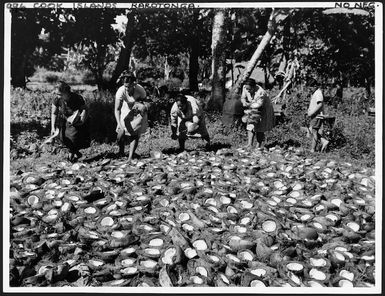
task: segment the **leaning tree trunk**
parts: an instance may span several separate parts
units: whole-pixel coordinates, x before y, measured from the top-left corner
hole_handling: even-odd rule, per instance
[[[226,66],[226,56],[225,49],[226,43],[225,18],[225,10],[220,9],[216,11],[214,18],[212,34],[212,86],[211,105],[211,109],[216,110],[221,110],[224,102],[225,96],[225,88]]]
[[[289,10],[280,10],[277,12],[273,9],[269,19],[268,28],[260,43],[257,48],[242,74],[237,80],[235,84],[231,90],[231,94],[234,95],[239,93],[243,84],[245,80],[249,78],[264,50],[269,43],[273,36],[275,31],[277,22],[285,19],[289,14]]]
[[[115,68],[110,81],[110,89],[116,87],[117,80],[120,74],[125,70],[129,68],[130,57],[132,48],[134,43],[135,33],[135,25],[134,12],[130,11],[127,15],[127,20],[128,18],[125,34],[123,41],[124,45],[121,49],[119,57]]]

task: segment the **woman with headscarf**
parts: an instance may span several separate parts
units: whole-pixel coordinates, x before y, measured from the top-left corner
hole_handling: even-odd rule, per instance
[[[79,95],[71,91],[70,87],[67,83],[60,81],[57,86],[57,92],[59,96],[55,98],[52,104],[51,115],[51,136],[54,137],[58,134],[64,145],[68,148],[70,153],[68,159],[71,161],[77,161],[82,155],[79,150],[90,146],[90,139],[86,120],[87,118],[87,111],[84,99]]]
[[[265,132],[270,130],[274,127],[275,119],[273,106],[266,92],[261,86],[257,85],[254,79],[249,78],[245,81],[241,97],[241,101],[243,105],[245,114],[242,121],[246,123],[246,127],[248,135],[248,139],[247,148],[251,148],[254,144],[254,140],[256,137],[257,143],[256,148],[262,148],[263,141],[265,140]]]

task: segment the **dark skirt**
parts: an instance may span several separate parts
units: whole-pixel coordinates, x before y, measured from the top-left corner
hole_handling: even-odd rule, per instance
[[[80,126],[73,126],[67,122],[61,126],[60,137],[64,145],[71,150],[77,150],[87,148],[90,146],[90,139],[88,127],[87,123],[84,124]]]

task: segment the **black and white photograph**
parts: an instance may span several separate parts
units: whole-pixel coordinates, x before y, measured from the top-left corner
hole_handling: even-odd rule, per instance
[[[285,293],[380,294],[382,290],[382,189],[383,8],[380,2],[143,2],[111,3],[10,2],[4,4],[3,161],[3,293],[235,293],[254,294]]]

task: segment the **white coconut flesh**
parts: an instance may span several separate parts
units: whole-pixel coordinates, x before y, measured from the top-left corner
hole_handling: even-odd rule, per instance
[[[114,224],[114,220],[110,217],[104,217],[101,221],[100,223],[101,225],[106,227],[107,226],[112,226]]]
[[[267,200],[269,201],[266,201],[269,205],[274,206],[278,205],[277,204],[276,202],[272,200]]]
[[[335,259],[339,260],[340,261],[345,261],[345,256],[342,254],[338,252],[334,252],[334,255]]]
[[[130,247],[123,249],[121,252],[121,254],[125,255],[129,255],[135,253],[136,251],[136,249],[132,247]]]
[[[180,187],[183,189],[188,189],[192,187],[194,185],[192,183],[184,182],[180,184]]]
[[[71,183],[71,181],[67,180],[62,180],[61,184],[62,182],[62,185],[70,185]]]
[[[316,212],[321,211],[325,209],[325,206],[321,205],[317,205],[314,209],[316,210],[314,211],[318,211]]]
[[[64,203],[60,200],[56,200],[52,202],[52,205],[56,207],[61,207],[63,204]]]
[[[253,204],[247,201],[242,201],[240,202],[243,209],[251,209],[253,206]]]
[[[351,259],[355,257],[354,256],[352,253],[348,252],[343,252],[343,254]]]
[[[257,269],[250,270],[250,273],[259,277],[261,277],[265,276],[267,272],[266,270],[261,268],[257,268]]]
[[[48,238],[54,238],[58,236],[58,234],[56,233],[50,233],[52,234],[48,234],[47,237]]]
[[[301,197],[302,195],[303,194],[299,191],[293,191],[288,195],[291,197],[296,199],[297,198]]]
[[[286,199],[286,202],[292,204],[296,204],[297,202],[297,200],[293,198],[289,197],[291,198]]]
[[[242,262],[240,260],[240,259],[235,256],[231,254],[227,254],[226,256],[228,259],[238,263]]]
[[[162,258],[162,262],[165,264],[171,264],[169,265],[173,264],[173,258],[176,254],[176,249],[174,248],[170,248],[166,250],[163,257]]]
[[[68,199],[72,201],[79,201],[80,198],[78,196],[72,195],[73,196],[69,196]]]
[[[349,222],[348,224],[347,222],[347,227],[349,227],[352,231],[356,232],[359,231],[360,227],[360,225],[354,222]]]
[[[294,272],[302,271],[304,267],[303,266],[302,264],[293,262],[292,263],[288,263],[286,266],[287,269],[291,271],[296,271]]]
[[[325,259],[321,258],[317,259],[319,258],[310,258],[310,264],[315,267],[323,267],[327,265],[327,261]]]
[[[340,287],[353,287],[353,283],[351,281],[343,279],[344,280],[340,280],[338,284],[339,284]]]
[[[227,208],[227,212],[232,214],[236,214],[239,212],[232,206],[228,206]]]
[[[310,201],[308,200],[304,200],[302,201],[301,201],[303,205],[310,207],[314,204]]]
[[[219,210],[215,207],[211,206],[210,205],[207,209],[215,213],[219,213]]]
[[[273,183],[275,188],[279,189],[283,187],[284,186],[286,186],[280,181],[276,181]]]
[[[362,256],[361,259],[367,261],[374,261],[375,257],[374,255],[369,256],[365,255],[366,256]]]
[[[272,178],[276,176],[276,173],[271,172],[267,174],[266,175],[267,178]]]
[[[103,261],[95,260],[89,260],[89,262],[92,266],[97,267],[99,267],[103,265],[104,263]]]
[[[222,281],[227,284],[231,284],[230,283],[228,279],[224,274],[221,274],[219,275]]]
[[[88,208],[84,209],[84,212],[87,214],[94,214],[98,211],[93,207],[86,207]]]
[[[180,213],[178,219],[179,217],[179,220],[183,222],[184,221],[186,221],[190,219],[190,217],[188,213]]]
[[[51,266],[41,266],[38,271],[38,274],[41,275],[50,270],[54,267]]]
[[[157,264],[157,262],[152,260],[144,260],[146,261],[141,261],[141,263],[140,263],[143,267],[148,268],[154,268]]]
[[[300,278],[291,272],[289,270],[288,275],[288,276],[295,284],[300,285],[301,283],[301,282]]]
[[[208,188],[205,188],[203,191],[203,193],[208,194],[213,194],[213,190]]]
[[[206,204],[216,207],[217,205],[217,203],[215,199],[211,198],[210,198],[206,200],[205,203]]]
[[[234,230],[239,233],[245,233],[247,232],[247,228],[246,227],[238,226],[238,225],[234,227]]]
[[[187,258],[188,257],[190,259],[195,258],[193,257],[197,256],[197,254],[196,250],[191,248],[186,248],[184,252]]]
[[[300,217],[301,222],[302,221],[309,221],[307,220],[311,219],[311,215],[307,214],[303,215]]]
[[[335,247],[335,249],[333,250],[340,252],[344,252],[348,251],[347,248],[343,247]]]
[[[203,279],[197,276],[192,276],[191,278],[190,276],[190,281],[191,279],[193,283],[196,284],[203,284],[204,280],[203,282]]]
[[[242,251],[244,252],[240,252],[239,255],[240,259],[243,260],[248,261],[252,261],[253,259],[253,255],[246,251]]]
[[[304,185],[299,183],[297,183],[292,187],[293,191],[295,191],[302,190],[304,187]]]
[[[159,256],[160,254],[160,250],[155,248],[147,248],[144,250],[144,254],[145,253],[149,255],[155,256]]]
[[[129,275],[136,274],[138,270],[138,268],[136,267],[127,267],[125,268],[120,270],[122,274]]]
[[[143,230],[148,231],[153,231],[154,229],[154,228],[148,225],[144,225],[142,228]]]
[[[136,261],[136,259],[134,258],[127,258],[121,261],[121,265],[124,267],[128,267],[134,265]]]
[[[341,199],[333,199],[332,198],[331,203],[337,206],[338,207],[340,207],[342,203],[343,203]]]
[[[321,229],[324,229],[324,226],[321,224],[317,222],[314,222],[313,225],[315,228],[323,230]]]
[[[163,199],[160,201],[160,205],[164,207],[167,207],[169,205],[169,201],[165,199]]]
[[[317,280],[322,281],[326,280],[327,277],[325,273],[319,270],[312,268],[309,272],[309,276],[313,279]]]
[[[231,199],[225,196],[221,196],[220,198],[220,202],[225,205],[229,204],[231,203]]]
[[[333,214],[329,214],[325,216],[326,218],[334,222],[337,222],[339,220],[338,216],[337,216]]]
[[[216,263],[220,261],[220,260],[217,256],[213,255],[210,255],[208,256],[210,260]]]
[[[209,215],[210,220],[217,223],[220,222],[221,222],[221,218],[220,220],[219,218],[212,215]]]
[[[168,232],[170,229],[170,227],[166,225],[162,224],[161,226],[160,224],[160,230],[164,233],[168,233]]]
[[[197,266],[199,267],[196,267],[195,271],[196,273],[201,275],[205,277],[208,277],[208,271],[206,270],[207,269],[201,266]]]
[[[323,285],[316,281],[311,281],[313,280],[309,281],[308,282],[308,286],[311,287],[323,287]]]
[[[266,286],[262,281],[258,280],[254,280],[250,282],[250,287],[266,287]]]
[[[203,240],[198,240],[194,242],[193,245],[195,249],[199,251],[203,251],[207,249],[208,247],[205,241]]]
[[[262,229],[266,232],[274,232],[277,228],[276,222],[271,220],[268,220],[262,223]]]
[[[350,272],[346,270],[341,270],[339,273],[340,276],[350,281],[353,281],[354,277],[354,273]]]
[[[34,205],[38,203],[39,202],[39,198],[37,196],[33,195],[32,195],[28,197],[28,201],[29,205]]]
[[[141,206],[137,206],[133,208],[137,211],[140,211],[144,208]]]
[[[187,231],[194,231],[194,227],[191,225],[184,223],[182,226],[182,228],[186,230]]]
[[[150,240],[149,245],[153,247],[159,247],[163,245],[164,243],[163,239],[157,238]]]
[[[251,222],[251,218],[247,217],[244,217],[246,218],[242,218],[240,221],[241,226],[242,225],[246,225],[250,223]]]

